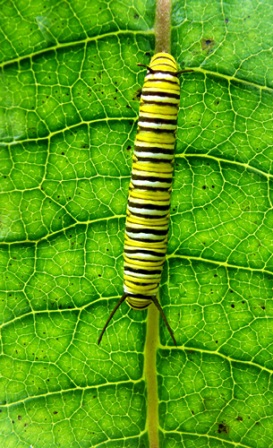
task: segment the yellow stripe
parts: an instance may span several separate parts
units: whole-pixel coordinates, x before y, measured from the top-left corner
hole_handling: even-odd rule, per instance
[[[143,130],[139,130],[136,138],[137,142],[146,142],[151,144],[156,145],[160,144],[161,142],[169,144],[175,144],[175,138],[174,133],[158,133],[151,131],[150,132]]]

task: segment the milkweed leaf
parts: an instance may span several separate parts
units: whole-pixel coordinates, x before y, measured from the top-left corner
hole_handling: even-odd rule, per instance
[[[231,2],[172,2],[172,51],[182,70],[186,67],[194,71],[181,76],[181,94],[171,215],[171,231],[161,290],[161,303],[177,338],[178,348],[171,347],[167,331],[161,323],[157,356],[153,358],[145,343],[147,314],[131,310],[123,304],[108,329],[101,346],[97,347],[97,339],[107,316],[122,293],[122,260],[124,224],[133,143],[135,138],[139,95],[146,70],[136,64],[148,64],[154,50],[154,5],[152,1],[40,2],[0,1],[0,132],[1,136],[0,159],[0,305],[1,338],[0,379],[0,445],[12,448],[91,447],[149,447],[146,384],[143,371],[150,359],[157,359],[152,367],[157,371],[158,388],[154,406],[159,412],[160,443],[162,447],[227,447],[231,445],[260,448],[273,447],[272,348],[273,316],[272,170],[273,88],[272,35],[273,7],[270,1]]]

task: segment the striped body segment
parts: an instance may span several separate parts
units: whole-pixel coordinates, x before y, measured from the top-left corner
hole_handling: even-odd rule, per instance
[[[173,57],[166,53],[158,53],[152,59],[145,79],[140,102],[140,109],[137,134],[134,149],[132,173],[127,209],[124,254],[124,292],[127,296],[126,301],[133,309],[143,309],[150,305],[153,299],[157,295],[167,248],[171,188],[172,184],[175,137],[180,96],[180,85],[177,73],[177,65]]]
[[[175,338],[157,298],[167,247],[171,189],[172,185],[175,136],[180,96],[180,87],[177,63],[171,55],[166,53],[159,53],[152,57],[145,79],[140,101],[140,109],[137,134],[135,142],[132,171],[127,208],[124,250],[124,293],[110,315],[100,335],[98,342],[99,343],[113,315],[124,300],[134,309],[146,309],[153,301],[162,317],[175,344]]]

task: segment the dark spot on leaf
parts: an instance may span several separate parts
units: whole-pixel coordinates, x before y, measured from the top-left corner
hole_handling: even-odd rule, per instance
[[[262,309],[265,310],[265,306],[261,306]]]
[[[229,23],[229,19],[227,18],[225,18],[225,23]]]
[[[218,274],[214,274],[214,277],[218,277]]]
[[[223,422],[218,424],[218,428],[217,432],[220,434],[224,433],[227,434],[228,434],[229,430],[229,428],[227,424]]]
[[[218,344],[218,340],[216,340],[215,343]]]
[[[231,304],[231,307],[234,308],[235,308],[235,304]]]
[[[22,416],[20,415],[18,415],[18,420],[21,420],[22,418]]]
[[[213,190],[215,187],[213,184],[212,186]]]
[[[210,53],[215,45],[215,41],[211,38],[206,38],[208,39],[202,39],[201,42],[201,46],[202,50],[208,52],[206,53]]]
[[[235,291],[231,290],[230,289],[230,293],[233,293]]]
[[[54,411],[53,413],[54,415],[59,413],[57,412],[59,411]]]
[[[235,419],[238,421],[243,421],[243,417],[241,416],[239,416]]]
[[[202,187],[202,189],[206,189],[207,188],[204,184]]]
[[[141,94],[141,89],[138,89],[135,94],[133,98],[135,100],[140,98]]]

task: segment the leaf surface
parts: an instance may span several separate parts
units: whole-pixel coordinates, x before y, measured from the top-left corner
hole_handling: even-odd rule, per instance
[[[0,215],[0,295],[1,348],[0,371],[0,445],[13,448],[88,447],[149,447],[147,399],[144,366],[151,354],[145,345],[147,313],[130,310],[125,304],[118,310],[99,347],[96,341],[107,317],[122,293],[122,260],[125,214],[132,154],[138,111],[138,99],[145,72],[137,63],[148,64],[154,48],[154,4],[150,2],[127,1],[21,2],[0,2],[0,56],[1,60],[0,107]],[[270,2],[177,2],[173,4],[172,52],[181,67],[191,67],[194,72],[181,75],[181,95],[171,213],[171,228],[167,259],[161,284],[161,302],[178,341],[178,348],[173,348],[168,334],[161,322],[156,368],[158,388],[155,405],[159,413],[160,442],[162,447],[273,447],[272,333],[273,240],[272,236],[273,81],[272,39],[273,7]]]

